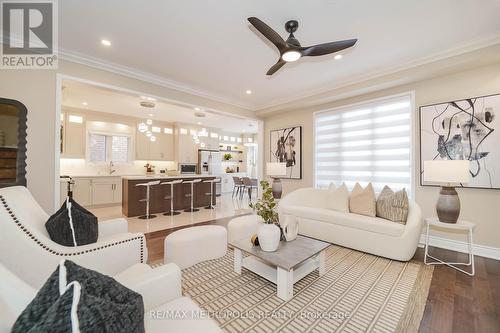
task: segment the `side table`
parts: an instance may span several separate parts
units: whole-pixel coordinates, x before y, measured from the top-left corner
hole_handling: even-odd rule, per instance
[[[426,230],[425,250],[424,259],[424,263],[427,265],[437,265],[442,264],[450,267],[457,270],[470,276],[474,276],[475,272],[474,260],[474,256],[472,247],[473,243],[472,236],[475,225],[474,223],[459,220],[456,224],[440,222],[437,217],[431,217],[429,218],[425,218]],[[453,230],[458,230],[465,231],[467,235],[468,253],[469,259],[467,263],[459,262],[446,262],[438,258],[432,256],[428,254],[430,226],[438,227],[442,229]],[[471,273],[461,268],[457,267],[457,265],[464,266],[471,266]],[[428,262],[428,258],[435,260],[432,262]]]

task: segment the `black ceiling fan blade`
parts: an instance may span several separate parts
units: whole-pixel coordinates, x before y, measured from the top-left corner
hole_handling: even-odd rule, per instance
[[[287,48],[287,44],[286,43],[281,36],[266,24],[259,19],[255,17],[251,17],[247,19],[257,30],[276,46],[280,52]]]
[[[338,41],[310,46],[308,47],[304,47],[300,49],[303,56],[320,56],[337,52],[347,48],[351,47],[357,43],[357,39],[350,39],[348,40]]]
[[[280,58],[280,60],[274,65],[270,68],[266,74],[267,75],[269,76],[274,74],[277,71],[284,65],[286,64],[286,62]]]

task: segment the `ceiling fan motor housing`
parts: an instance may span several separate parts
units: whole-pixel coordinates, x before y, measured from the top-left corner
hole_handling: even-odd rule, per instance
[[[298,29],[299,24],[297,20],[290,20],[286,22],[285,27],[286,31],[292,34]]]

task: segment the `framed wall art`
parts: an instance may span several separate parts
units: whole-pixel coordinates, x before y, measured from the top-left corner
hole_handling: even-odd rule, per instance
[[[470,161],[470,182],[461,187],[496,189],[500,189],[500,132],[498,116],[500,109],[500,94],[483,96],[424,106],[420,106],[420,185],[435,185],[423,181],[424,170],[423,162],[427,160],[446,159],[464,159]]]
[[[279,178],[286,179],[302,179],[302,126],[296,126],[270,131],[270,162],[277,162],[286,163],[287,167],[287,175]]]

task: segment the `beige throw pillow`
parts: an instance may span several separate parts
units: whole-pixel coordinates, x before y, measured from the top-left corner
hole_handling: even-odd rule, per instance
[[[375,217],[376,215],[376,200],[374,191],[371,182],[364,189],[357,183],[356,183],[351,193],[349,204],[349,209],[351,213]]]
[[[331,183],[328,190],[328,203],[327,201],[328,208],[336,211],[348,213],[349,211],[349,193],[347,187],[343,182],[341,186],[337,187],[336,188],[335,184]]]
[[[385,186],[379,196],[377,200],[376,206],[377,216],[397,223],[406,224],[409,208],[409,200],[405,189],[395,192],[387,186]]]

